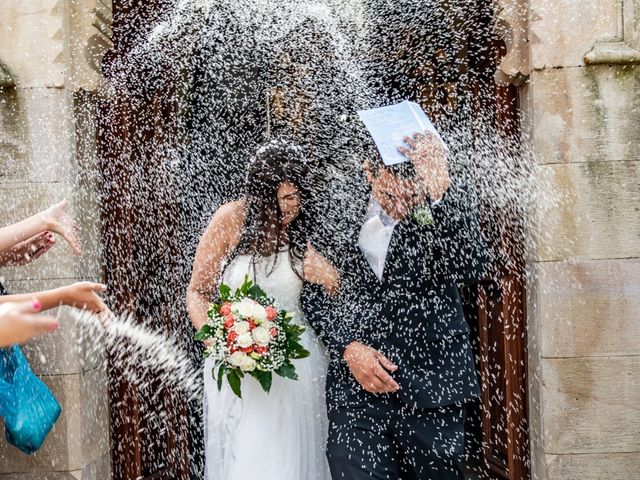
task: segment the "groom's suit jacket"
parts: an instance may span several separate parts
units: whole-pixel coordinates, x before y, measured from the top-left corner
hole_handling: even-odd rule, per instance
[[[333,300],[328,299],[317,285],[306,284],[303,293],[303,308],[311,325],[328,348],[331,357],[327,379],[327,398],[329,407],[368,405],[372,400],[371,394],[360,388],[342,359],[344,348],[355,339],[379,350],[400,367],[392,375],[401,387],[397,395],[403,403],[420,408],[432,408],[466,401],[478,395],[478,386],[474,360],[469,341],[469,328],[464,316],[458,285],[478,282],[489,261],[489,254],[481,234],[475,210],[464,188],[451,188],[439,204],[431,208],[434,222],[428,226],[410,216],[396,226],[392,235],[381,281],[375,274],[357,243],[363,220],[343,222],[338,242],[327,242],[319,248],[338,266],[342,276],[341,297]],[[364,201],[360,212],[363,218],[366,205]],[[384,398],[394,394],[378,396]]]

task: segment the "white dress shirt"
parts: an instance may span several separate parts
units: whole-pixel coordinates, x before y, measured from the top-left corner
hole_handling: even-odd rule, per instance
[[[385,212],[372,195],[371,195],[365,217],[365,221],[360,231],[358,243],[360,248],[372,269],[380,281],[382,280],[387,254],[394,229],[400,221],[392,218]],[[442,200],[442,198],[430,203],[431,207],[436,207]]]
[[[364,223],[361,228],[358,243],[359,247],[379,280],[382,280],[383,273],[387,255],[391,239],[394,229],[399,222],[387,215],[379,204],[372,196],[369,201]]]

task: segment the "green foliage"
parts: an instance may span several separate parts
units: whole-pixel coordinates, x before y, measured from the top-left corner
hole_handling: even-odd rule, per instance
[[[235,369],[231,370],[227,370],[227,379],[232,390],[235,395],[241,398],[241,374],[238,370]]]
[[[217,376],[217,385],[219,392],[221,389],[223,380],[226,370],[224,365],[220,365]]]
[[[255,370],[251,375],[258,381],[265,392],[269,393],[272,385],[272,373],[258,370]]]
[[[230,300],[231,298],[231,288],[222,282],[219,287],[219,291],[220,297],[221,302],[226,302]]]
[[[292,363],[287,359],[282,366],[276,370],[276,373],[281,376],[293,380],[297,380],[298,378],[295,368]]]
[[[200,341],[204,341],[214,336],[214,330],[212,326],[208,324],[204,324],[200,329],[195,335],[195,340]]]

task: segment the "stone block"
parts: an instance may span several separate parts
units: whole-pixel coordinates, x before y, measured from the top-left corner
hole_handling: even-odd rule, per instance
[[[593,67],[557,69],[533,72],[531,78],[531,101],[536,106],[533,110],[532,133],[534,148],[542,163],[623,161],[640,160],[637,146],[640,141],[640,131],[637,127],[640,108],[640,66],[624,67],[597,66]]]
[[[547,459],[547,467],[549,478],[567,480],[601,480],[605,478],[609,480],[640,480],[640,452],[630,452],[627,453],[589,454],[583,455],[549,455]]]
[[[80,480],[107,480],[111,478],[111,453],[107,452],[94,462],[88,464],[80,474],[82,475],[75,477]]]
[[[640,451],[640,410],[637,405],[640,397],[640,382],[636,381],[640,374],[640,356],[617,357],[542,359],[540,372],[542,385],[542,414],[544,451],[548,454],[597,454]],[[548,478],[564,478],[552,476]]]
[[[60,87],[64,85],[65,73],[65,47],[64,15],[65,3],[58,0],[3,0],[0,10],[0,57],[13,73],[19,85],[25,87]]]
[[[65,182],[72,182],[77,174],[75,155],[72,109],[70,93],[63,89],[32,88],[32,89],[18,89],[21,100],[26,121],[23,128],[26,130],[29,153],[29,161],[22,165],[18,176],[11,178],[3,178],[3,183],[9,181],[42,183]]]
[[[638,215],[640,202],[640,162],[592,162],[538,166],[538,179],[541,191],[535,216],[535,227],[530,231],[533,244],[531,260],[543,261],[631,258],[640,257],[640,215]]]
[[[538,305],[535,294],[540,287],[540,277],[532,273],[527,275],[528,281],[526,288],[527,293],[527,303],[526,307],[527,317],[527,369],[528,394],[527,403],[529,422],[529,428],[531,463],[532,480],[547,480],[546,474],[544,445],[542,443],[542,384],[541,380],[540,333],[541,328],[539,324]]]
[[[30,265],[12,268],[3,268],[2,275],[9,280],[93,278],[101,269],[101,251],[99,243],[99,214],[94,203],[82,204],[79,200],[79,195],[70,184],[57,183],[53,184],[0,184],[0,203],[14,207],[0,212],[0,224],[5,225],[13,223],[43,210],[52,204],[64,198],[68,198],[70,202],[69,213],[78,220],[84,252],[81,257],[76,257],[64,240],[58,236],[57,243],[51,251]]]
[[[19,90],[12,88],[0,89],[0,181],[4,182],[16,178],[25,177],[25,171],[29,170],[30,152],[27,125],[28,121],[25,103]]]
[[[84,372],[81,377],[81,386],[83,394],[83,402],[81,406],[82,427],[81,442],[83,453],[83,465],[94,465],[93,470],[98,471],[104,470],[104,455],[110,455],[110,420],[108,378],[106,367],[104,365],[98,368]]]
[[[620,259],[615,260],[580,261],[576,262],[546,262],[537,264],[535,273],[539,281],[539,288],[535,291],[538,332],[541,357],[584,357],[597,356],[640,355],[640,259]]]
[[[616,0],[529,0],[529,20],[532,68],[536,69],[579,66],[584,64],[584,56],[592,47],[597,40],[613,39],[618,35],[619,9]]]

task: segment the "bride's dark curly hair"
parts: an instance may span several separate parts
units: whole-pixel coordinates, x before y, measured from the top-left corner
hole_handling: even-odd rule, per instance
[[[246,183],[246,216],[242,239],[238,248],[240,253],[256,256],[271,256],[285,247],[289,247],[289,255],[295,271],[300,275],[300,267],[306,250],[309,237],[309,214],[311,198],[309,192],[309,167],[302,148],[284,139],[276,139],[268,142],[259,147],[250,165]],[[278,204],[277,193],[279,186],[285,181],[295,186],[300,193],[300,210],[296,218],[287,225],[286,233],[283,237],[282,213]]]

